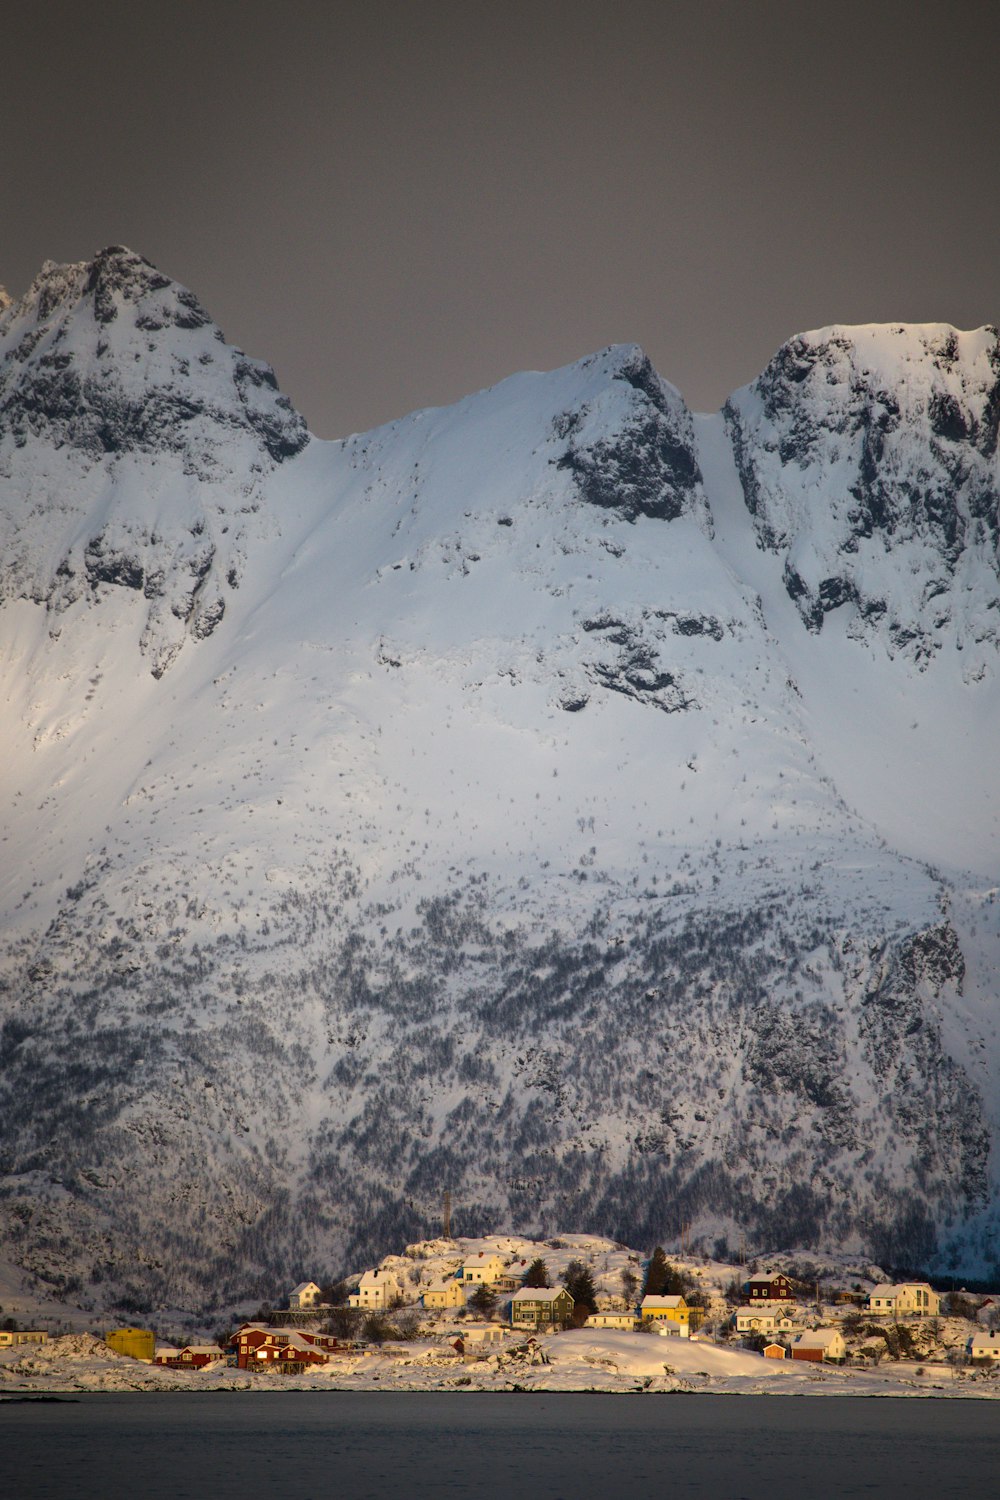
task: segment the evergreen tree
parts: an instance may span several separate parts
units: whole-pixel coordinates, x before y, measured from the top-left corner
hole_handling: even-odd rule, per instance
[[[576,1304],[581,1304],[591,1313],[597,1310],[595,1289],[592,1275],[588,1266],[579,1260],[573,1260],[568,1265],[562,1277],[563,1283]]]
[[[529,1266],[524,1278],[522,1285],[527,1288],[548,1288],[550,1284],[546,1262],[540,1258],[536,1258]]]
[[[656,1247],[647,1263],[641,1294],[642,1298],[647,1295],[658,1296],[665,1294],[667,1280],[670,1269],[662,1247]]]
[[[498,1298],[493,1288],[484,1283],[479,1285],[468,1299],[468,1305],[474,1309],[482,1316],[487,1319],[491,1317],[497,1306]]]

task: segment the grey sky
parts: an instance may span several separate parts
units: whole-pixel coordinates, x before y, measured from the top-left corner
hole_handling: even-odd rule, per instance
[[[520,369],[555,367],[612,341],[637,340],[696,409],[714,409],[730,390],[752,378],[786,336],[831,321],[947,320],[968,327],[1000,318],[1000,206],[995,77],[1000,12],[981,0],[699,3],[519,3],[315,3],[201,0],[23,4],[4,6],[0,76],[0,281],[19,294],[45,259],[85,259],[106,243],[127,242],[198,294],[233,342],[274,363],[281,384],[321,436],[344,435],[424,405],[444,403]]]

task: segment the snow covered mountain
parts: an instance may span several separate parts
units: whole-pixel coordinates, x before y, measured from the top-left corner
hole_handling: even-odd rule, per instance
[[[719,416],[694,416],[636,346],[613,347],[557,372],[518,375],[489,390],[336,444],[312,439],[264,366],[229,347],[192,295],[118,247],[85,266],[46,267],[25,298],[0,312],[0,574],[5,797],[2,876],[0,1254],[51,1288],[125,1310],[223,1305],[428,1233],[448,1187],[460,1232],[569,1226],[643,1243],[690,1233],[768,1246],[857,1246],[883,1262],[983,1271],[994,1264],[1000,1117],[996,1003],[999,835],[990,749],[997,735],[998,335],[938,328],[829,329],[796,338]]]

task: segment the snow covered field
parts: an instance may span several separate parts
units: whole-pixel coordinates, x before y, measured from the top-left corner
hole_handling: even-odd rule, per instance
[[[113,1352],[91,1335],[68,1335],[30,1352],[0,1351],[0,1400],[12,1394],[81,1391],[240,1390],[250,1392],[299,1390],[442,1391],[596,1391],[649,1394],[680,1392],[753,1395],[949,1397],[1000,1398],[1000,1374],[901,1364],[862,1370],[768,1360],[750,1352],[723,1348],[695,1337],[688,1341],[648,1334],[582,1330],[539,1338],[535,1355],[520,1355],[512,1349],[471,1363],[445,1355],[439,1343],[413,1343],[385,1346],[379,1351],[344,1358],[314,1374],[285,1376],[274,1373],[247,1373],[220,1364],[196,1373],[151,1367]]]

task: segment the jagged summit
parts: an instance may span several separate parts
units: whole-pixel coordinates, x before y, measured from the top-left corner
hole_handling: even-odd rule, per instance
[[[263,457],[278,461],[299,452],[309,439],[304,421],[278,391],[272,368],[230,347],[194,294],[156,270],[147,260],[122,246],[103,249],[93,261],[64,265],[47,262],[24,296],[0,314],[0,441],[9,436],[19,448],[31,439],[42,439],[57,447],[68,445],[93,459],[139,452],[183,454],[191,471],[207,475],[221,445],[239,431],[253,434]]]
[[[969,651],[969,669],[984,666],[983,643],[996,646],[1000,475],[997,432],[1000,425],[1000,337],[992,325],[963,333],[946,324],[889,324],[826,328],[797,336],[781,348],[758,379],[728,400],[724,411],[759,544],[784,556],[786,586],[809,629],[820,630],[829,612],[852,605],[859,634],[879,634],[888,648],[926,662],[947,638]]]
[[[66,265],[47,262],[25,295],[0,314],[0,597],[28,598],[60,614],[79,601],[99,602],[109,587],[133,591],[141,603],[140,644],[155,676],[162,676],[187,637],[205,638],[222,619],[228,594],[238,583],[259,504],[255,491],[261,476],[302,451],[310,438],[304,421],[278,389],[271,367],[230,346],[194,294],[124,247],[112,246],[89,262]]]

